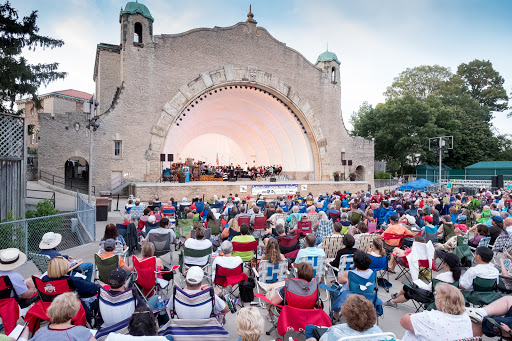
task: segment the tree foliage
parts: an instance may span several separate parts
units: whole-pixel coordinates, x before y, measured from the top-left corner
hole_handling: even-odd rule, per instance
[[[37,108],[40,108],[40,102],[38,101],[36,93],[41,84],[46,85],[53,81],[64,78],[67,73],[58,71],[59,63],[41,64],[29,64],[25,58],[21,56],[23,48],[34,50],[37,48],[50,48],[61,47],[64,43],[63,41],[38,34],[40,28],[36,25],[37,15],[37,11],[33,11],[29,16],[24,17],[20,20],[17,12],[8,1],[0,7],[0,111],[14,113],[13,107],[16,99],[25,96],[32,96]]]
[[[392,171],[399,170],[403,172],[404,168],[421,163],[437,163],[438,153],[429,150],[429,138],[440,136],[454,136],[454,148],[445,155],[443,162],[452,168],[459,169],[480,161],[503,159],[512,155],[512,142],[505,136],[493,136],[491,121],[493,111],[500,111],[507,108],[508,98],[503,85],[503,79],[489,61],[475,60],[467,64],[461,64],[458,68],[457,74],[452,74],[449,69],[438,65],[430,66],[421,66],[407,69],[398,76],[384,94],[387,98],[385,102],[374,107],[365,101],[351,119],[354,128],[351,134],[375,139],[375,159],[388,161],[388,169]]]

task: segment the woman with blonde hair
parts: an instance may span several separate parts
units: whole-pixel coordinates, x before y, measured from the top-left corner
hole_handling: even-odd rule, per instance
[[[50,324],[42,327],[36,332],[31,340],[37,341],[54,340],[90,341],[96,340],[88,328],[81,326],[75,326],[71,324],[71,320],[78,312],[81,304],[75,293],[68,292],[57,296],[47,310],[47,314],[50,319]]]
[[[140,258],[140,260],[144,260],[153,257],[155,252],[155,247],[153,243],[151,242],[144,242],[144,243],[141,250],[141,254],[142,258]],[[162,271],[166,271],[170,270],[168,268],[164,266],[163,261],[158,257],[156,257],[157,275],[158,278],[162,278],[168,281],[170,281],[173,277],[173,273],[166,273],[162,275],[160,272]]]
[[[438,310],[425,311],[415,314],[407,314],[402,317],[400,321],[401,325],[406,331],[402,341],[419,340],[455,340],[473,337],[472,325],[469,317],[465,312],[465,301],[463,296],[459,289],[451,284],[441,283],[436,285],[434,294],[435,298],[435,304]]]
[[[264,321],[258,309],[254,307],[248,307],[240,309],[237,315],[235,324],[236,330],[239,336],[238,341],[258,341],[264,330]]]

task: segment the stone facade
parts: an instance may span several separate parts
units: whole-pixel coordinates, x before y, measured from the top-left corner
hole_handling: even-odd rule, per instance
[[[240,192],[240,186],[247,183],[212,182],[206,186],[202,185],[195,185],[194,183],[186,184],[162,184],[140,183],[136,184],[136,196],[142,201],[154,200],[158,198],[163,202],[169,201],[172,196],[178,203],[184,197],[190,199],[204,196],[205,200],[209,200],[214,194],[220,197],[224,194],[227,198],[231,193],[233,196],[237,193],[239,197],[244,198],[248,195],[252,196],[252,185],[243,185],[247,187],[247,192]],[[299,191],[300,195],[306,195],[311,192],[315,197],[319,194],[332,193],[335,191],[347,191],[353,193],[363,190],[368,191],[368,182],[334,182],[330,181],[313,183],[309,182],[305,183],[298,181],[292,183],[298,185],[299,190],[303,184],[307,184],[307,190]],[[267,195],[264,197],[273,198],[278,197],[275,195]],[[254,182],[255,185],[270,184],[268,183],[262,183]]]
[[[272,37],[266,29],[259,27],[253,19],[227,27],[201,28],[178,34],[152,35],[152,20],[142,13],[121,13],[120,20],[120,45],[98,43],[94,73],[100,127],[94,134],[94,161],[93,184],[102,191],[112,189],[112,180],[120,174],[135,182],[145,181],[154,182],[159,179],[161,172],[159,154],[164,152],[165,139],[176,129],[176,122],[187,106],[196,101],[198,97],[217,88],[232,85],[251,85],[263,89],[276,96],[296,114],[304,126],[313,151],[314,169],[314,180],[330,180],[334,171],[344,172],[340,157],[343,153],[345,159],[352,160],[352,166],[346,166],[345,173],[358,171],[358,180],[373,182],[374,142],[349,136],[343,122],[341,108],[340,71],[337,61],[322,61],[314,65],[298,52]],[[44,163],[60,165],[76,148],[79,153],[82,148],[68,145],[45,155],[50,158]],[[142,27],[141,40],[134,41],[134,29],[140,23]],[[120,155],[114,156],[114,145],[116,141],[121,142],[122,148]]]

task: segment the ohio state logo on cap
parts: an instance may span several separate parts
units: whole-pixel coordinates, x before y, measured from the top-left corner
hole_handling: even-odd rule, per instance
[[[45,285],[45,289],[44,287],[45,292],[49,293],[53,293],[57,290],[56,289],[51,283],[49,283]]]

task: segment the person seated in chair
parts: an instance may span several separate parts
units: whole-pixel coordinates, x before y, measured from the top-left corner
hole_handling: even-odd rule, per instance
[[[493,258],[493,251],[487,247],[479,247],[476,249],[476,253],[474,257],[475,266],[468,269],[461,277],[459,283],[459,288],[463,290],[473,290],[473,280],[478,277],[478,278],[489,279],[498,279],[499,275],[499,271],[490,263]]]
[[[96,340],[90,330],[83,326],[75,326],[70,322],[78,312],[81,304],[74,293],[68,292],[57,296],[53,301],[47,310],[47,314],[50,319],[50,324],[39,328],[32,338],[30,340],[36,341],[59,340],[75,340],[92,341]],[[28,328],[25,328],[27,334],[21,336],[26,340],[28,332]],[[22,341],[22,338],[17,339]]]
[[[449,215],[443,215],[441,219],[441,223],[439,227],[438,226],[437,234],[438,240],[441,242],[445,242],[455,234],[454,229],[455,231],[455,227],[451,220],[451,216]]]
[[[377,319],[377,314],[374,305],[362,295],[352,294],[347,299],[341,307],[341,313],[347,322],[343,324],[338,324],[328,328],[326,332],[322,336],[320,340],[325,341],[336,341],[341,338],[352,336],[360,336],[368,334],[374,334],[384,332],[376,325]],[[305,329],[305,334],[307,338],[307,341],[317,341],[313,336],[312,338],[313,329],[319,328],[313,325],[308,325]],[[368,338],[367,340],[378,340]]]
[[[485,335],[489,337],[503,336],[504,338],[508,338],[512,337],[512,296],[505,296],[497,300],[482,308],[466,308],[466,314],[470,317],[472,324],[474,336],[480,336]],[[499,324],[499,327],[494,324]],[[500,328],[501,330],[501,336],[500,333]]]
[[[6,249],[0,250],[0,276],[8,276],[17,297],[17,301],[21,308],[25,308],[29,306],[38,299],[37,292],[32,278],[25,279],[18,273],[13,270],[23,265],[26,261],[26,255],[22,252],[15,248]]]
[[[235,324],[237,333],[239,337],[238,341],[255,341],[259,340],[264,331],[264,320],[259,311],[256,307],[245,307],[240,310],[237,314]]]
[[[231,242],[227,240],[221,243],[220,249],[221,247],[222,256],[215,257],[215,258],[212,264],[212,280],[216,279],[215,278],[216,266],[218,265],[224,268],[229,269],[234,269],[243,264],[242,258],[238,256],[232,256],[233,246]]]
[[[333,261],[330,262],[330,265],[336,268],[340,267],[340,261],[342,256],[345,255],[349,255],[353,254],[358,250],[355,246],[355,239],[351,234],[347,234],[343,236],[343,240],[342,242],[345,247],[338,250],[336,256]],[[341,224],[337,225],[338,229]]]
[[[173,244],[176,238],[176,235],[173,230],[169,228],[169,219],[167,218],[162,218],[159,223],[159,228],[156,228],[149,231],[148,236],[153,233],[160,234],[166,234],[168,235],[170,240],[170,244]]]
[[[141,254],[142,258],[139,259],[142,261],[149,258],[154,257],[155,251],[155,247],[153,243],[152,242],[148,242],[146,241],[143,245],[141,250]],[[155,257],[156,259],[157,272],[165,271],[169,271],[169,267],[164,266],[163,261],[159,257]],[[157,274],[157,278],[165,279],[165,280],[169,281],[173,279],[173,273],[171,272],[169,273],[164,273],[166,274],[159,273]]]
[[[187,239],[184,245],[185,248],[193,250],[204,250],[212,247],[211,241],[207,239],[204,239],[205,231],[204,227],[201,226],[196,229],[196,238],[191,238]],[[191,266],[197,265],[198,266],[203,266],[207,264],[210,255],[208,255],[201,257],[194,257],[184,256],[184,264]]]
[[[70,265],[75,264],[75,260],[70,256],[60,254],[56,249],[62,240],[62,235],[58,233],[50,232],[46,232],[43,236],[41,241],[39,245],[39,254],[47,255],[52,259],[59,256],[63,257],[69,261]],[[78,272],[82,272],[86,277],[88,281],[91,281],[93,273],[93,264],[88,262],[86,263],[84,262],[74,269],[74,273]]]
[[[393,234],[397,235],[401,235],[404,237],[412,237],[416,236],[419,232],[413,233],[408,228],[401,224],[399,224],[399,219],[397,215],[393,215],[389,217],[390,225],[386,228],[385,233]],[[384,246],[387,252],[392,252],[395,247],[399,246],[401,240],[397,239],[384,239]]]
[[[172,341],[175,339],[171,336],[158,336],[158,322],[151,309],[146,306],[141,307],[137,307],[131,317],[128,326],[128,334],[110,333],[104,341],[132,341],[136,340],[167,341]]]
[[[113,257],[116,245],[116,243],[114,239],[108,239],[103,242],[104,253],[98,255],[103,259],[107,259],[105,258]],[[133,270],[133,266],[130,266],[126,265],[125,261],[119,255],[119,258],[120,266],[125,269],[125,270],[130,272]]]
[[[209,287],[208,285],[202,285],[204,274],[203,270],[197,266],[193,266],[188,269],[185,280],[186,286],[183,290],[188,294],[196,294]],[[198,311],[190,311],[190,315],[195,316],[195,319],[206,319],[210,317],[210,311],[201,308],[201,306],[182,306],[183,309],[191,310],[195,309]],[[223,315],[229,311],[229,306],[219,297],[215,294],[214,305],[213,310],[215,315],[222,313]],[[172,313],[174,306],[173,296],[171,296],[167,307]]]
[[[323,249],[319,248],[316,247],[316,238],[314,234],[310,234],[306,235],[305,240],[306,248],[302,249],[300,249],[293,264],[293,266],[297,267],[302,257],[325,257],[325,252]]]
[[[435,251],[435,256],[444,259],[445,254],[453,252],[453,251],[458,244],[457,239],[457,237],[464,235],[460,229],[456,227],[454,231],[455,234],[451,237],[444,243],[437,243],[435,246],[436,250]]]
[[[232,242],[247,243],[254,242],[255,238],[251,235],[249,234],[250,228],[249,224],[248,224],[243,223],[240,227],[240,231],[241,235],[237,236],[235,236],[232,240]],[[240,256],[243,261],[249,261],[253,259],[254,257],[254,252],[252,251],[246,251],[242,252],[235,252],[235,255]]]
[[[439,280],[446,283],[454,283],[460,279],[461,273],[460,260],[458,256],[452,253],[448,253],[444,256],[442,264],[444,267],[444,272],[436,275],[435,279]],[[411,299],[415,299],[415,294],[414,289],[407,285],[404,285],[401,291],[390,296],[393,298],[385,302],[384,302],[383,306],[386,306],[397,309],[398,307],[397,303],[404,303]],[[425,287],[419,287],[425,290],[432,291],[432,283],[428,283],[430,284]]]
[[[104,241],[108,239],[113,239],[122,244],[124,251],[127,247],[126,242],[122,236],[118,233],[117,228],[114,224],[107,224],[105,228],[104,237],[100,241]]]
[[[280,305],[283,303],[285,296],[285,287],[284,286],[280,287],[277,287],[267,292],[265,296],[270,299],[274,306],[267,303],[267,310],[269,310],[276,305]],[[297,272],[297,278],[302,279],[308,282],[312,281],[314,277],[314,271],[312,266],[307,263],[303,262],[296,265]]]

